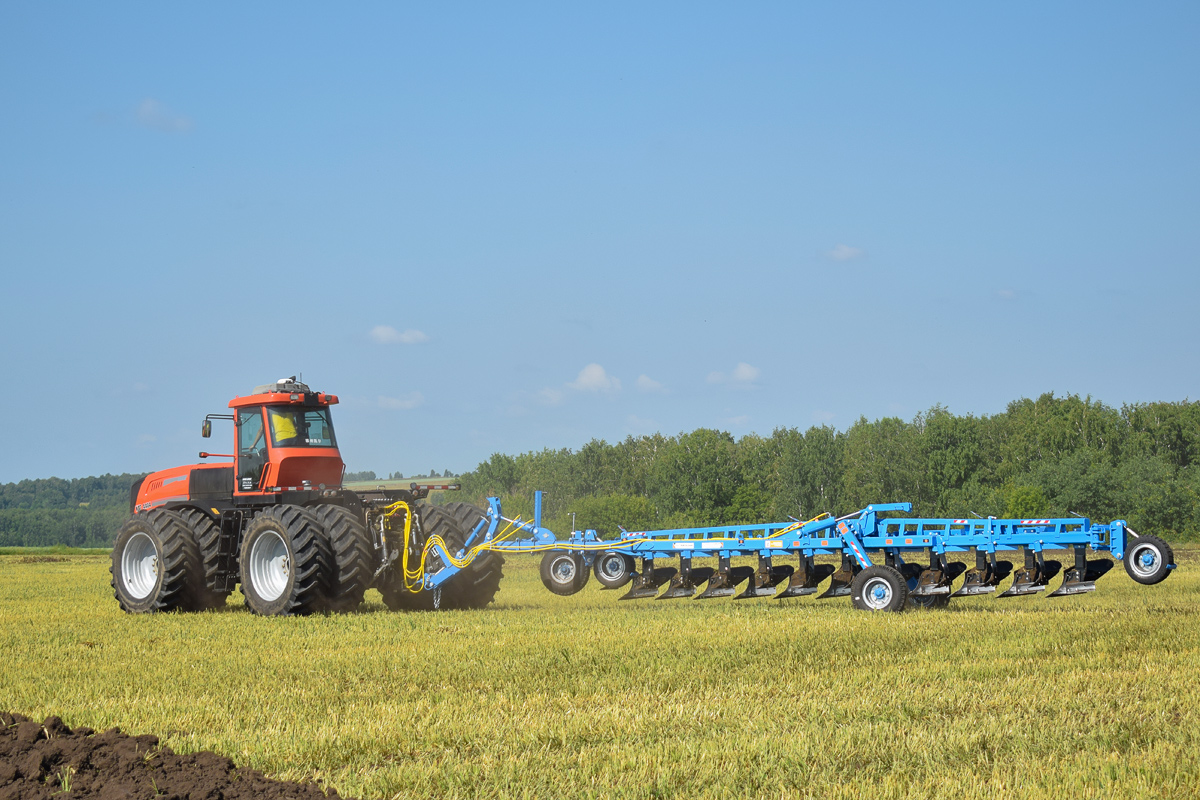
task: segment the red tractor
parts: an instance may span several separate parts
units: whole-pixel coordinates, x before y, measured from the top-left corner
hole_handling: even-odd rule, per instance
[[[501,580],[503,560],[499,553],[482,553],[450,580],[432,590],[426,588],[422,575],[437,571],[437,563],[406,569],[409,560],[438,559],[437,551],[425,556],[427,539],[439,536],[448,554],[460,553],[485,515],[479,508],[460,501],[439,506],[417,503],[432,489],[457,489],[452,485],[424,485],[356,492],[343,487],[344,464],[338,450],[330,412],[339,399],[290,378],[256,388],[251,395],[230,400],[231,414],[208,414],[201,435],[210,437],[213,418],[234,422],[233,454],[199,454],[232,459],[232,463],[195,464],[151,473],[131,487],[131,517],[118,532],[112,556],[112,585],[118,602],[127,612],[196,611],[222,606],[239,583],[247,606],[258,615],[291,615],[352,611],[360,605],[367,589],[376,586],[391,609],[480,608],[492,602]]]

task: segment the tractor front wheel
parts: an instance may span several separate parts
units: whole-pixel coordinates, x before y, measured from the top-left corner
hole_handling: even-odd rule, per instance
[[[244,534],[239,560],[242,589],[247,605],[255,614],[270,616],[307,615],[327,610],[332,571],[332,554],[319,520],[307,510],[293,504],[269,508],[260,512],[251,521]]]
[[[324,530],[331,548],[334,566],[329,597],[329,611],[342,613],[355,610],[362,603],[364,594],[374,575],[373,548],[365,527],[360,518],[344,507],[337,505],[321,505],[313,509]]]

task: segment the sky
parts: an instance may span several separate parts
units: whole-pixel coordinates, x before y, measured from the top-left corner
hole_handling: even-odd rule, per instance
[[[1112,404],[1200,399],[1200,6],[1194,2],[814,3],[37,3],[0,3],[0,340],[3,374],[0,481],[159,470],[233,447],[229,422],[201,440],[200,421],[258,385],[300,373],[312,388],[339,395],[334,424],[348,470],[467,471],[497,451],[510,454],[708,427],[743,435],[916,414],[938,403],[957,414],[996,414],[1021,396],[1077,394]]]

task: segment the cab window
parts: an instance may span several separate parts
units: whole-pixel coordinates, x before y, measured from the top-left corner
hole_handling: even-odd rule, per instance
[[[326,408],[301,408],[282,406],[267,408],[272,445],[276,447],[336,447],[332,426]]]

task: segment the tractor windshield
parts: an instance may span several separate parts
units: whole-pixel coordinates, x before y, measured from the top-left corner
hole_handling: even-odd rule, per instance
[[[267,406],[272,445],[276,447],[337,447],[327,408],[299,408],[288,406]]]

